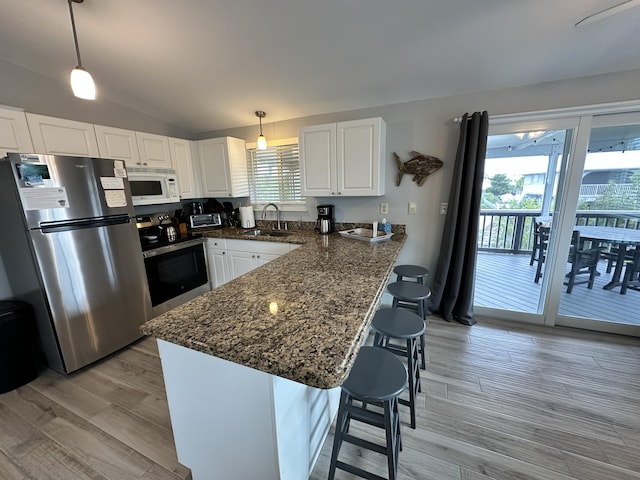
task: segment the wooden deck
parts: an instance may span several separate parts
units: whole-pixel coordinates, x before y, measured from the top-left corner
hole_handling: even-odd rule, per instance
[[[536,264],[529,266],[529,255],[499,254],[480,252],[477,257],[477,264],[475,294],[475,305],[487,307],[534,313],[538,312],[541,284],[534,283]],[[565,286],[561,295],[560,314],[565,315],[640,326],[640,292],[628,290],[626,295],[621,295],[619,287],[605,291],[601,287],[610,281],[611,275],[606,273],[606,265],[603,260],[597,270],[602,274],[597,277],[593,289],[589,290],[585,284],[575,286],[571,294],[567,294]]]

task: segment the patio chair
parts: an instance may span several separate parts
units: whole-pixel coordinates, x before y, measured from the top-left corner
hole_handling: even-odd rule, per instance
[[[537,261],[540,249],[540,234],[539,230],[542,226],[542,222],[537,222],[537,220],[534,224],[533,233],[534,234],[533,239],[533,243],[530,261],[530,265],[534,265],[534,261]]]
[[[636,247],[633,253],[632,260],[626,262],[625,272],[621,287],[620,294],[626,294],[627,289],[631,289],[640,291],[640,247]]]
[[[601,252],[601,247],[585,249],[583,248],[584,242],[581,241],[579,231],[573,230],[571,245],[568,261],[571,265],[571,269],[566,276],[566,281],[567,289],[566,293],[571,293],[575,285],[587,283],[587,288],[592,289],[597,272],[597,267]],[[588,275],[588,279],[576,281],[577,275]]]
[[[534,261],[538,262],[534,281],[538,284],[542,274],[542,265],[545,261],[550,232],[550,227],[544,226],[540,223],[536,222],[536,226],[534,232],[534,243],[530,261],[530,265],[533,265]]]
[[[619,246],[615,244],[608,243],[604,243],[604,247],[601,253],[601,258],[607,260],[606,272],[610,274],[614,267],[615,268],[619,253]],[[624,263],[625,265],[633,260],[634,251],[628,251],[624,256]]]

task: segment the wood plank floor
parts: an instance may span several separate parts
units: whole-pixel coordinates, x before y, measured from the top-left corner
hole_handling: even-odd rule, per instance
[[[409,429],[406,409],[402,410],[404,448],[400,456],[400,480],[415,480],[595,480],[640,479],[640,339],[566,329],[483,321],[471,328],[431,318],[427,329],[428,367],[422,374],[422,392],[419,396],[417,430]],[[78,373],[66,377],[47,370],[28,385],[0,396],[0,479],[32,479],[171,480],[191,478],[188,470],[177,462],[155,340],[148,338]],[[344,444],[340,457],[384,475],[385,461],[380,455]],[[328,436],[311,478],[317,480],[326,479],[333,436]],[[352,430],[371,439],[382,439],[381,432],[353,424]],[[337,479],[354,478],[339,471]],[[218,479],[213,471],[210,480],[236,480]]]
[[[498,322],[466,327],[431,318],[427,331],[428,366],[422,373],[422,391],[419,395],[417,429],[408,428],[408,412],[403,414],[403,448],[399,462],[399,479],[426,480],[615,480],[640,479],[640,410],[637,399],[640,392],[640,340],[621,336],[606,335],[561,328],[550,328],[530,325],[516,326]],[[386,477],[384,456],[344,443],[339,458]],[[331,435],[326,442],[311,479],[318,480],[327,478],[332,439]],[[361,427],[354,421],[351,431],[382,442],[381,432],[372,427]],[[339,470],[337,479],[357,478]]]
[[[47,369],[34,381],[11,392],[0,394],[0,479],[121,480],[183,480],[191,478],[190,471],[178,462],[174,445],[159,357],[154,338],[145,338],[131,346],[76,373],[64,376]]]
[[[479,252],[477,256],[477,264],[474,305],[532,313],[537,313],[541,285],[534,282],[536,264],[529,266],[529,255],[500,254]],[[565,286],[562,291],[559,311],[560,315],[572,316],[640,326],[640,292],[629,289],[625,295],[621,295],[619,287],[605,291],[601,287],[610,281],[612,275],[606,273],[606,261],[601,261],[598,268],[601,275],[596,278],[593,288],[588,289],[586,284],[576,285],[571,294],[567,294]]]

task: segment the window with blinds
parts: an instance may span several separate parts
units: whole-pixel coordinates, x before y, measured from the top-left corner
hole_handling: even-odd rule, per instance
[[[273,202],[280,204],[306,204],[306,199],[301,195],[300,182],[299,149],[297,143],[273,146],[269,146],[266,150],[258,150],[254,148],[247,149],[250,195],[252,204],[261,204]]]

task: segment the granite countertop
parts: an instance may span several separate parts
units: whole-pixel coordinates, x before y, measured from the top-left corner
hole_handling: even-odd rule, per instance
[[[206,237],[297,243],[302,246],[246,274],[143,324],[140,331],[166,341],[314,387],[325,389],[339,386],[347,376],[356,354],[368,331],[368,327],[382,295],[396,259],[404,243],[404,232],[394,234],[391,240],[371,243],[341,237],[338,233],[319,235],[310,230],[294,231],[288,237],[247,237],[241,228],[224,228],[199,232]]]

